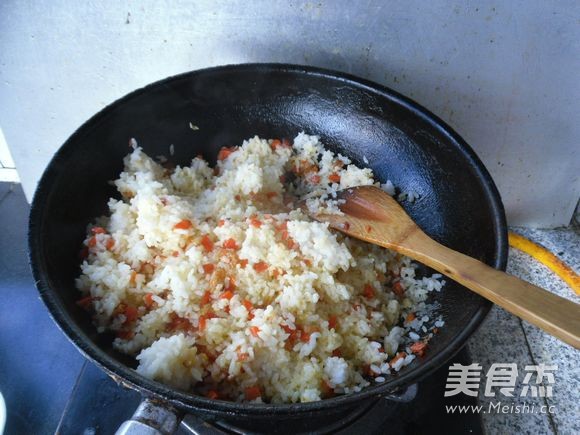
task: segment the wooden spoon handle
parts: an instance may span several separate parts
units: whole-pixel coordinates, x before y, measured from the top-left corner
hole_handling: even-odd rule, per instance
[[[418,230],[401,244],[401,251],[454,280],[517,316],[535,325],[579,350],[580,347],[580,306],[575,303],[529,283],[492,268],[477,260],[441,245]]]

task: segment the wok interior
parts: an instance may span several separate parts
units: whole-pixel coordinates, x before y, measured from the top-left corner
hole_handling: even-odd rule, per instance
[[[50,296],[95,345],[119,361],[134,367],[134,360],[114,351],[111,346],[112,336],[98,336],[86,313],[74,304],[80,298],[73,281],[79,274],[79,252],[87,224],[97,216],[106,213],[107,198],[117,196],[108,181],[115,179],[122,170],[122,159],[129,151],[128,142],[133,136],[150,156],[169,155],[170,144],[174,146],[173,163],[185,165],[199,153],[213,163],[220,147],[236,145],[256,134],[264,138],[293,137],[300,131],[318,135],[331,150],[347,156],[360,166],[370,166],[381,183],[389,179],[400,189],[419,193],[420,199],[413,204],[403,203],[404,207],[414,220],[432,237],[450,247],[494,265],[498,251],[498,230],[488,190],[474,167],[445,132],[407,107],[355,83],[318,74],[265,68],[213,70],[185,75],[151,86],[116,103],[89,121],[70,139],[50,165],[39,190],[47,193],[44,202],[36,229],[43,269],[51,289]],[[474,317],[489,309],[489,303],[448,279],[443,291],[432,293],[430,301],[439,302],[445,325],[431,342],[425,358],[419,358],[404,371],[415,371],[452,343]],[[190,128],[190,122],[200,128],[195,131]]]

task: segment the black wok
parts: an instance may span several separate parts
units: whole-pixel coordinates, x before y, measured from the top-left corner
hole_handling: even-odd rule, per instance
[[[419,192],[420,200],[402,204],[411,217],[431,236],[442,243],[499,269],[505,269],[507,255],[506,226],[503,207],[497,190],[486,169],[468,145],[441,120],[412,101],[387,88],[349,75],[309,67],[275,64],[245,64],[205,69],[166,79],[136,91],[110,105],[81,126],[57,152],[41,178],[31,208],[29,234],[30,261],[40,294],[57,324],[82,353],[121,383],[184,412],[205,411],[217,418],[287,419],[313,417],[320,421],[333,418],[365,400],[387,395],[411,385],[441,366],[461,348],[483,319],[491,306],[489,302],[449,280],[442,291],[430,297],[440,304],[445,325],[431,342],[428,353],[382,384],[370,386],[359,393],[306,404],[243,404],[214,400],[179,391],[137,375],[134,361],[112,350],[111,337],[97,334],[88,317],[75,303],[79,295],[73,284],[79,273],[78,254],[88,222],[106,211],[106,201],[116,193],[109,183],[122,171],[122,159],[129,151],[128,142],[133,136],[149,155],[168,155],[170,145],[174,146],[173,162],[186,165],[199,152],[212,162],[221,146],[235,145],[256,134],[262,137],[293,137],[301,131],[320,136],[325,144],[364,167],[364,157],[382,183],[389,179],[402,190]],[[200,127],[196,132],[190,128],[189,122]]]

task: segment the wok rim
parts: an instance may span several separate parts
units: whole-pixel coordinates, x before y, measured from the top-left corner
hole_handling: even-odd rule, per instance
[[[499,192],[488,171],[470,146],[444,121],[416,102],[383,85],[350,74],[317,67],[280,63],[246,63],[217,66],[191,71],[165,78],[133,91],[106,106],[86,121],[68,138],[51,159],[38,183],[30,208],[28,237],[29,261],[38,291],[52,318],[64,334],[87,359],[93,362],[121,384],[138,391],[145,396],[159,400],[182,410],[193,412],[202,411],[218,414],[240,415],[240,411],[247,415],[262,416],[300,414],[343,406],[351,406],[357,401],[388,395],[420,380],[439,368],[459,351],[484,319],[493,304],[483,299],[476,313],[462,331],[454,337],[449,345],[414,370],[404,371],[388,382],[365,388],[360,392],[309,403],[275,404],[238,403],[211,399],[176,390],[158,382],[150,380],[140,375],[134,370],[117,361],[91,341],[70,317],[50,283],[42,254],[42,238],[39,230],[42,226],[43,211],[50,194],[50,184],[57,175],[59,162],[65,160],[74,149],[76,140],[89,128],[116,107],[154,87],[163,86],[169,82],[215,73],[253,71],[262,73],[269,72],[300,74],[321,77],[331,81],[342,81],[355,88],[368,91],[403,107],[439,131],[462,157],[479,180],[491,211],[491,217],[494,230],[495,258],[491,266],[505,271],[508,251],[507,236],[507,226],[504,209]]]

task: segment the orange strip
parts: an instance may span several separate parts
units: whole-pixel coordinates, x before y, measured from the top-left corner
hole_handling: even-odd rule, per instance
[[[537,244],[522,236],[509,231],[509,245],[514,248],[526,253],[549,268],[570,286],[575,293],[580,296],[580,276],[565,263],[552,253],[542,246]]]

